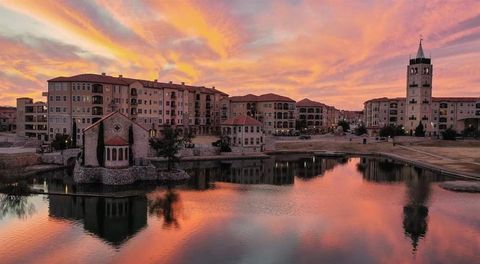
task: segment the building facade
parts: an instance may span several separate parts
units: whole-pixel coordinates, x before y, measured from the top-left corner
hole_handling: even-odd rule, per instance
[[[397,125],[402,126],[407,134],[413,135],[416,127],[422,123],[428,136],[438,136],[445,130],[451,127],[459,133],[466,129],[467,127],[475,130],[480,130],[480,95],[477,97],[432,97],[433,85],[432,86],[433,77],[433,66],[430,58],[425,58],[421,40],[419,46],[417,53],[416,58],[410,60],[407,69],[407,78],[406,97],[394,98],[378,98],[369,100],[364,103],[364,122],[370,133],[376,133],[383,127],[389,125]]]
[[[220,102],[229,95],[213,88],[181,84],[167,83],[128,78],[121,76],[115,77],[103,74],[81,74],[76,76],[55,78],[48,81],[47,103],[48,109],[48,133],[51,139],[57,134],[72,134],[73,122],[77,129],[77,142],[81,143],[83,130],[103,117],[115,111],[125,115],[149,130],[152,135],[156,135],[166,126],[172,126],[181,130],[190,129],[197,134],[209,134],[219,132],[221,119],[221,110]]]
[[[263,124],[259,121],[248,116],[244,115],[230,118],[224,121],[221,126],[222,130],[222,135],[226,137],[231,148],[233,152],[262,152],[265,140],[264,137]]]
[[[305,128],[311,131],[324,131],[328,129],[332,121],[328,119],[329,110],[328,112],[328,106],[319,102],[313,101],[306,98],[301,100],[296,103],[296,110],[300,129],[301,128]]]
[[[263,125],[265,133],[269,135],[272,134],[289,133],[294,131],[296,118],[295,113],[295,101],[290,98],[271,93],[258,96],[256,95],[250,94],[243,96],[235,96],[230,98],[230,117],[235,117],[247,115],[261,122]]]
[[[16,129],[16,119],[17,115],[15,107],[0,107],[0,131],[3,132],[14,132]]]
[[[17,135],[36,138],[40,140],[48,140],[47,129],[47,105],[43,102],[34,102],[32,98],[17,98],[16,125],[16,131]]]
[[[100,135],[103,134],[104,149],[103,152],[104,167],[111,168],[124,168],[129,166],[130,162],[135,162],[135,160],[146,158],[149,152],[149,142],[148,144],[149,135],[148,130],[133,121],[125,115],[116,111],[107,115],[84,130],[84,165],[88,167],[94,167],[101,166],[98,161],[97,154],[97,149]],[[101,128],[101,123],[103,126],[103,132],[100,132]],[[128,141],[132,138],[133,142]]]

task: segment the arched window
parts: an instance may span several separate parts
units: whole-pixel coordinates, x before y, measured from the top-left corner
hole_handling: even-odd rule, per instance
[[[119,151],[119,161],[123,161],[123,148],[120,148]]]
[[[114,148],[112,150],[112,161],[116,161],[117,159],[117,150],[118,149]]]
[[[128,148],[125,148],[125,160],[128,160],[129,158],[129,153]]]
[[[109,162],[110,158],[110,148],[107,148],[106,154],[107,156],[106,160],[108,160]]]

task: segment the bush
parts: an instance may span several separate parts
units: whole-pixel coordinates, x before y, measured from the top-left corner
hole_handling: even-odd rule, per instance
[[[425,130],[423,125],[421,121],[420,121],[418,126],[415,129],[415,136],[418,137],[424,137],[425,135]]]
[[[355,129],[355,133],[357,136],[361,136],[362,135],[367,134],[367,130],[365,126],[362,124],[360,125]]]
[[[379,136],[382,137],[389,137],[389,136],[393,138],[396,136],[400,136],[405,135],[405,133],[403,127],[399,125],[395,126],[396,125],[390,125],[383,127],[379,132]]]
[[[350,124],[345,120],[341,120],[338,122],[338,126],[341,126],[343,128],[343,132],[347,132],[350,128]]]
[[[68,135],[64,134],[57,134],[56,133],[55,138],[51,143],[51,147],[55,149],[56,150],[62,150],[67,149],[68,145],[69,147],[70,138]]]
[[[442,132],[442,136],[444,140],[455,140],[456,138],[457,133],[456,132],[451,126],[450,128],[449,128]]]

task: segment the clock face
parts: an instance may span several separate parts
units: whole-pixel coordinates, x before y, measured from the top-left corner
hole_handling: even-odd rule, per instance
[[[121,132],[122,130],[122,126],[118,124],[114,124],[113,127],[113,132],[117,134]]]

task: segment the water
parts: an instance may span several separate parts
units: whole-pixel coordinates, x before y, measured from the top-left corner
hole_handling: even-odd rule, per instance
[[[224,162],[198,162],[180,164],[193,176],[191,180],[175,187],[155,186],[151,183],[117,188],[73,184],[70,177],[62,172],[44,174],[29,181],[34,188],[58,192],[99,193],[104,194],[135,193],[141,195],[127,198],[52,196],[2,197],[0,216],[0,263],[254,263],[478,263],[480,259],[480,194],[450,192],[439,188],[438,182],[445,180],[434,173],[405,165],[371,158],[327,159],[305,156],[279,156],[266,160],[251,160]]]

